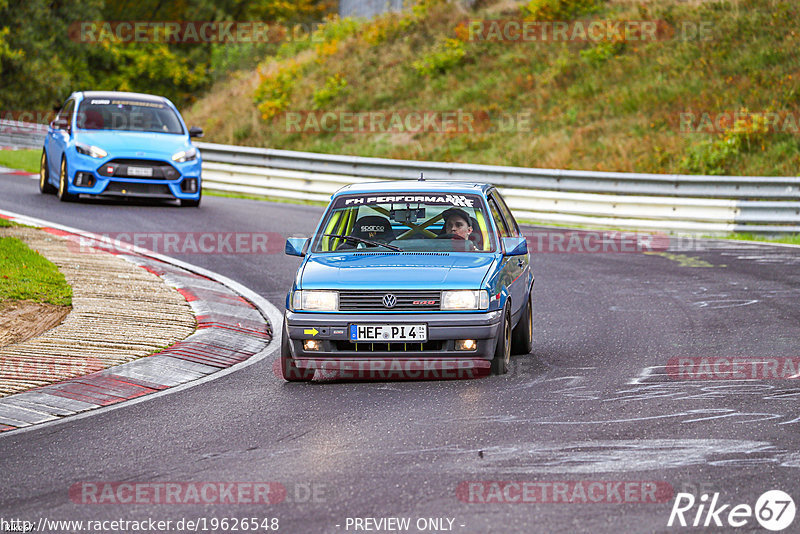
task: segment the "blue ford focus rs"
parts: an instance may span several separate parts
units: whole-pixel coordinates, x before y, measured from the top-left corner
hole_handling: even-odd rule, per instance
[[[511,353],[526,354],[532,351],[533,331],[532,273],[526,240],[499,192],[492,185],[437,181],[387,181],[346,186],[334,194],[312,238],[288,238],[285,253],[303,258],[286,299],[280,358],[282,377],[289,381],[310,381],[317,370],[333,371],[343,378],[363,377],[448,378],[479,376],[482,370],[502,374],[508,371]]]
[[[136,93],[91,91],[72,93],[50,125],[41,157],[39,188],[42,193],[56,193],[61,201],[76,200],[80,195],[125,198],[148,198],[178,200],[182,206],[199,206],[201,198],[201,160],[199,152],[191,143],[190,138],[203,136],[202,128],[188,129],[174,105],[164,97]]]

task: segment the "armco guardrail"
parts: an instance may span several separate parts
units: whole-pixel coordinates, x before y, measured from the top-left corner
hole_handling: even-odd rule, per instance
[[[47,125],[6,120],[0,120],[0,148],[6,147],[11,148],[42,149],[44,139],[47,134]]]
[[[307,200],[327,200],[332,192],[345,184],[378,179],[417,179],[422,171],[426,179],[442,179],[493,183],[501,189],[510,207],[520,218],[557,224],[577,224],[677,231],[720,233],[736,232],[783,233],[800,233],[800,178],[672,175],[558,170],[402,160],[335,155],[201,143],[196,143],[202,151],[204,162],[204,188]]]
[[[520,218],[547,223],[713,233],[744,232],[771,233],[800,233],[800,177],[760,177],[669,175],[541,169],[359,157],[201,143],[195,143],[202,150],[204,188],[225,191],[304,200],[326,201],[333,192],[346,184],[381,179],[417,179],[422,171],[426,178],[488,182],[497,185],[504,194],[510,207]],[[46,125],[0,121],[0,147],[40,148],[46,134]]]

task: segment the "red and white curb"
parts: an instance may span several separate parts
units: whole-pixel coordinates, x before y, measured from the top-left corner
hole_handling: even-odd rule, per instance
[[[32,173],[25,171],[16,169],[8,168],[0,166],[0,174],[11,175],[16,175],[27,176],[31,178],[38,178],[38,173]],[[6,148],[0,148],[1,150]]]
[[[0,437],[97,413],[199,385],[255,363],[272,354],[280,344],[280,327],[274,332],[270,325],[281,324],[282,316],[276,307],[249,289],[223,276],[175,259],[142,249],[135,248],[117,255],[157,275],[183,295],[195,313],[198,323],[196,332],[161,352],[118,366],[6,397],[0,398]],[[93,240],[101,244],[102,236],[14,213],[0,210],[0,217],[23,224],[40,227],[45,231],[79,242],[84,247]]]

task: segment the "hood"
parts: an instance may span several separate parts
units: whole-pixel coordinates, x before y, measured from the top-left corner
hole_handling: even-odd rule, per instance
[[[189,142],[187,135],[156,133],[158,132],[134,132],[103,130],[78,130],[75,135],[75,140],[84,144],[96,146],[104,150],[114,157],[146,157],[146,158],[171,160],[172,155],[179,151],[188,149],[192,146]]]
[[[330,254],[312,255],[305,264],[300,281],[302,289],[478,289],[495,258],[495,254],[477,253],[445,253],[441,254],[421,253],[365,253],[363,254]]]

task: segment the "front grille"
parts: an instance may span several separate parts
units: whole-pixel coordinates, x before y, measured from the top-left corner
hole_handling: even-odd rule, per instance
[[[180,177],[180,173],[170,164],[164,161],[143,159],[132,159],[116,158],[104,164],[98,168],[98,173],[107,177],[116,177],[131,178],[149,180],[174,180]],[[142,176],[128,170],[131,167],[148,168],[152,169],[152,176]]]
[[[363,290],[361,291],[342,291],[339,295],[339,311],[431,311],[440,309],[441,291],[407,290]],[[382,301],[387,294],[395,295],[396,303],[394,307],[387,308]]]
[[[115,158],[108,162],[111,163],[139,166],[157,166],[168,165],[168,163],[162,160],[141,159],[127,158]]]
[[[441,352],[444,347],[445,340],[434,340],[423,343],[405,343],[401,342],[385,343],[372,343],[368,342],[354,343],[347,341],[335,341],[334,345],[337,351],[342,352],[360,352],[364,353],[387,352]]]

